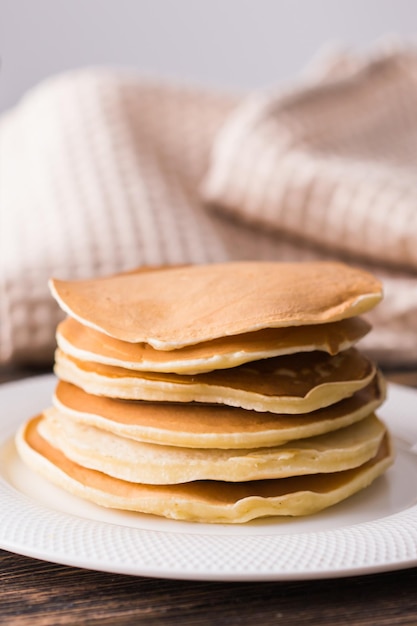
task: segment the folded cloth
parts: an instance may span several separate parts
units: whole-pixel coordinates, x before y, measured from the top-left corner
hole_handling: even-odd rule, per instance
[[[211,169],[205,184],[205,197],[242,219],[302,238],[339,253],[344,252],[365,259],[417,271],[417,188],[415,183],[417,174],[417,54],[413,51],[396,52],[381,54],[362,63],[333,65],[314,80],[284,93],[257,95],[247,99],[231,117],[217,137]]]
[[[300,80],[298,86],[284,91],[243,96],[144,80],[132,72],[89,68],[50,79],[27,94],[19,104],[0,119],[0,363],[51,362],[55,328],[62,314],[48,293],[47,282],[50,276],[75,279],[109,274],[139,266],[251,259],[280,260],[340,259],[370,269],[385,282],[385,300],[369,317],[375,328],[362,342],[362,347],[383,364],[406,364],[417,360],[417,207],[412,181],[417,169],[417,120],[413,114],[417,99],[417,59],[413,50],[380,51],[362,59],[346,54],[333,57],[330,63]]]

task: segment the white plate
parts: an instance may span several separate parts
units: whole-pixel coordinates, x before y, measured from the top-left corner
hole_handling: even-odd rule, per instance
[[[30,472],[19,460],[13,442],[13,435],[19,423],[49,405],[55,379],[50,375],[0,386],[0,416],[2,427],[0,437],[0,547],[13,552],[63,564],[118,573],[168,578],[218,580],[290,580],[348,576],[399,569],[417,565],[417,457],[398,441],[397,458],[393,467],[370,487],[342,503],[310,518],[260,520],[242,525],[211,525],[177,522],[144,515],[103,509],[69,495]],[[417,392],[400,386],[391,385],[387,402],[378,414],[388,422],[392,432],[417,437],[417,425],[411,423],[417,411]]]

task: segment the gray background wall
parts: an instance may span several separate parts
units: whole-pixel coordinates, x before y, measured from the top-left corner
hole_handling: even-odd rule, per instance
[[[323,45],[334,42],[361,48],[388,34],[411,36],[416,35],[417,17],[417,0],[0,0],[0,111],[10,107],[29,88],[45,77],[72,68],[89,65],[133,66],[146,74],[169,77],[185,81],[235,89],[243,89],[282,84],[293,79]]]

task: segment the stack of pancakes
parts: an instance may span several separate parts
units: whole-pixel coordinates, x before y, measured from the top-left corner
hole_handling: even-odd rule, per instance
[[[339,263],[287,263],[239,262],[139,271],[102,279],[78,281],[51,280],[51,292],[68,317],[58,326],[55,370],[59,380],[51,407],[22,426],[15,439],[22,458],[35,470],[66,490],[101,505],[193,521],[212,522],[243,522],[262,516],[310,514],[338,502],[365,487],[386,470],[393,460],[388,433],[373,411],[384,401],[385,384],[375,365],[353,346],[371,329],[361,315],[377,304],[382,296],[380,283],[368,273]]]

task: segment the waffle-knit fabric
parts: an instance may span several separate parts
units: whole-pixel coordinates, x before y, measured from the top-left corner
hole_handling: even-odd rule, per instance
[[[332,250],[349,253],[372,261],[417,270],[417,185],[417,55],[412,51],[382,53],[367,62],[335,69],[314,81],[280,94],[266,94],[249,98],[230,119],[216,140],[211,169],[205,184],[206,198],[241,218],[305,239]]]
[[[56,323],[63,317],[47,291],[48,277],[76,278],[107,275],[138,266],[251,259],[304,260],[321,258],[340,259],[369,268],[385,281],[385,301],[369,316],[375,329],[361,344],[381,362],[408,362],[417,359],[417,125],[417,57],[407,50],[376,55],[363,61],[341,57],[325,70],[303,80],[296,88],[279,93],[237,96],[170,84],[146,82],[132,72],[90,69],[62,75],[37,87],[0,120],[0,363],[52,361]]]

